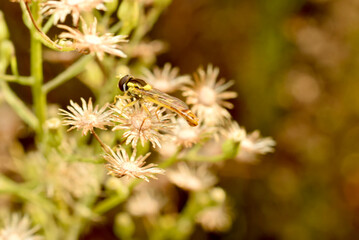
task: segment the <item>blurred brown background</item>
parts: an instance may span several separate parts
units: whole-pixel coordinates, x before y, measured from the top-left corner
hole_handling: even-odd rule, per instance
[[[359,54],[359,1],[355,0],[266,0],[174,0],[171,6],[161,17],[151,34],[151,38],[166,41],[169,46],[168,51],[158,57],[158,66],[170,62],[181,69],[181,73],[192,74],[198,67],[212,63],[221,69],[220,77],[236,80],[234,88],[239,94],[232,112],[238,122],[249,130],[259,129],[264,136],[272,136],[277,141],[276,152],[266,156],[256,164],[229,162],[220,173],[222,187],[227,190],[234,203],[236,219],[231,232],[220,235],[208,235],[208,239],[258,239],[262,240],[289,239],[355,239],[359,234],[359,93]],[[19,57],[28,58],[28,46],[23,44],[28,36],[25,26],[19,26],[17,19],[20,15],[20,10],[6,0],[0,0],[0,9],[6,12],[5,17],[10,27],[11,36],[17,47]],[[50,94],[50,101],[66,104],[70,96],[84,97],[90,94],[79,82],[73,81]],[[45,64],[46,78],[51,79],[55,65]],[[30,99],[30,93],[25,89],[17,89],[25,99]],[[28,63],[24,63],[19,71],[24,75],[28,74]],[[78,89],[82,89],[82,95],[78,96]],[[69,96],[62,95],[66,91]]]
[[[273,136],[277,143],[276,152],[265,157],[256,165],[229,162],[222,172],[222,185],[235,201],[237,219],[231,232],[220,237],[224,239],[357,239],[359,223],[359,129],[358,125],[359,105],[358,51],[359,43],[359,1],[353,0],[290,0],[265,1],[237,0],[216,1],[212,0],[175,0],[159,21],[152,33],[153,37],[168,41],[170,50],[159,57],[159,65],[168,61],[180,67],[183,73],[192,73],[198,66],[210,63],[220,67],[222,77],[236,80],[235,89],[239,94],[232,113],[240,124],[250,130],[259,129],[265,135]]]

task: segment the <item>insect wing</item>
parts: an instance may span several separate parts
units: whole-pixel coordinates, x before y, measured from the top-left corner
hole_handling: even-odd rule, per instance
[[[168,106],[169,105],[181,110],[184,109],[189,109],[187,105],[181,100],[177,98],[162,92],[156,89],[152,89],[148,91],[142,90],[143,91],[147,93],[143,94],[147,97],[152,99],[161,104],[159,105],[166,106],[164,105]]]
[[[156,89],[152,88],[151,90],[135,89],[141,94],[143,98],[155,103],[161,106],[169,109],[175,112],[184,118],[185,118],[189,125],[194,126],[198,125],[198,118],[190,111],[188,106],[181,100],[177,98],[162,92]]]

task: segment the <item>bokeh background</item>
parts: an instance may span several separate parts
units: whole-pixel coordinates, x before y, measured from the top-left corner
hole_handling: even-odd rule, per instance
[[[167,62],[179,67],[182,74],[191,74],[199,67],[211,63],[220,68],[220,77],[236,80],[232,89],[238,92],[240,96],[234,101],[235,109],[231,112],[238,122],[249,130],[259,129],[264,136],[272,136],[277,142],[275,153],[267,155],[255,163],[228,161],[219,173],[221,181],[219,185],[227,191],[234,205],[236,218],[232,228],[227,234],[208,234],[207,239],[256,239],[265,240],[288,239],[355,239],[359,234],[359,40],[359,1],[355,0],[184,0],[173,0],[152,31],[149,37],[167,42],[167,52],[158,56],[158,65],[162,66]],[[15,43],[18,56],[28,60],[28,33],[25,27],[18,24],[21,13],[19,8],[5,0],[0,0],[0,7],[10,28],[11,38]],[[70,96],[87,97],[91,92],[78,81],[72,81],[51,93],[49,101],[66,105]],[[50,79],[59,71],[57,63],[45,63],[46,78]],[[32,99],[28,89],[16,87],[23,99]],[[28,63],[24,62],[20,66],[20,73],[24,75],[29,73]],[[24,134],[22,142],[31,141],[31,136]],[[196,233],[193,238],[204,234]],[[77,96],[80,88],[82,96]],[[1,131],[3,137],[8,133]]]
[[[273,1],[231,0],[222,1],[210,0],[176,0],[154,28],[153,37],[167,40],[170,50],[159,57],[159,64],[169,61],[178,66],[185,72],[193,72],[197,66],[212,63],[221,68],[221,76],[236,81],[234,88],[239,93],[233,113],[238,122],[250,130],[259,129],[263,134],[272,136],[277,141],[276,154],[268,155],[256,164],[231,162],[221,173],[222,185],[235,201],[237,218],[232,230],[222,239],[356,239],[359,234],[359,207],[359,128],[358,124],[359,104],[359,54],[359,0],[277,0]]]

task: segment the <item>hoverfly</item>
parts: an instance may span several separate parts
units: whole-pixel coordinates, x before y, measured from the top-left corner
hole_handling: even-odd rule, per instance
[[[158,105],[166,108],[176,113],[185,119],[190,126],[198,126],[198,118],[191,112],[189,108],[184,102],[177,98],[164,93],[159,90],[154,88],[145,81],[141,79],[135,78],[129,75],[125,75],[125,76],[121,78],[118,84],[119,89],[126,95],[135,98],[136,100],[152,102]]]

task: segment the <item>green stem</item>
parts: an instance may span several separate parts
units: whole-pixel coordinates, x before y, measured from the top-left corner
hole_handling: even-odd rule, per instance
[[[101,202],[97,204],[94,208],[94,213],[101,215],[112,209],[120,204],[126,200],[130,195],[136,185],[137,185],[144,180],[138,179],[133,179],[131,183],[128,185],[127,189],[120,192],[117,192],[113,195],[107,198]]]
[[[42,30],[42,32],[46,34],[50,29],[53,25],[54,21],[54,16],[56,15],[51,15],[51,16],[47,21],[43,27]]]
[[[107,162],[104,159],[100,158],[86,158],[78,156],[71,156],[70,158],[66,159],[66,161],[71,162],[81,162],[95,164],[103,164]]]
[[[147,16],[141,24],[135,30],[132,37],[131,38],[130,44],[133,45],[134,45],[141,41],[146,34],[147,33],[152,29],[154,25],[157,21],[162,12],[164,11],[165,7],[161,6],[157,6],[156,8],[151,9]]]
[[[219,162],[234,158],[236,156],[240,149],[240,145],[238,142],[234,142],[231,140],[226,140],[222,145],[222,153],[218,155],[213,155],[209,156],[205,155],[199,155],[198,153],[199,151],[202,146],[201,145],[197,145],[191,149],[188,153],[184,158],[184,159],[195,162],[213,162],[211,163]]]
[[[35,130],[39,128],[39,123],[36,117],[26,106],[15,94],[11,89],[6,82],[0,82],[0,88],[7,103],[11,106],[21,119],[33,129]]]
[[[110,26],[112,27],[108,30],[113,33],[118,32],[121,28],[123,24],[121,21],[118,21],[117,23],[112,26]]]
[[[89,196],[82,200],[77,203],[78,207],[75,206],[75,210],[74,215],[70,222],[68,224],[69,228],[67,231],[65,239],[68,240],[75,240],[79,239],[80,236],[86,226],[90,220],[88,217],[83,215],[80,211],[75,211],[80,209],[80,207],[86,207],[89,209],[91,209],[97,197],[93,196]]]
[[[42,89],[43,80],[42,55],[42,45],[40,40],[36,37],[37,31],[34,27],[31,30],[31,49],[30,47],[31,53],[31,74],[34,80],[34,83],[32,87],[33,101],[35,112],[38,119],[38,125],[37,134],[40,141],[43,137],[43,125],[46,119],[46,96]],[[35,22],[39,17],[39,12],[40,2],[32,2],[32,15]]]
[[[170,157],[160,164],[159,163],[159,168],[167,168],[171,166],[178,160],[178,156],[180,152],[181,152],[183,148],[182,147],[178,147],[177,151]]]
[[[118,194],[106,199],[97,205],[94,209],[94,211],[95,213],[100,215],[105,213],[126,200],[128,196],[127,195],[123,195]]]
[[[178,218],[177,223],[176,235],[177,239],[187,239],[191,235],[194,230],[194,223],[195,215],[204,207],[199,205],[198,200],[197,200],[195,195],[198,193],[195,192],[191,192],[193,193],[190,193],[189,199],[186,204],[186,205],[180,214]],[[186,226],[185,228],[182,226]]]
[[[25,203],[32,203],[34,206],[31,207],[31,212],[35,213],[37,218],[38,223],[42,225],[44,229],[44,234],[46,237],[46,239],[58,239],[55,238],[57,230],[56,225],[52,217],[52,213],[56,213],[56,206],[47,198],[36,191],[34,191],[34,188],[29,186],[25,184],[20,184],[8,178],[3,175],[0,175],[0,195],[11,195],[15,196],[20,199]]]
[[[111,155],[112,153],[111,151],[113,150],[103,142],[102,141],[93,129],[91,132],[91,133],[100,144],[103,149],[107,154]]]
[[[20,198],[33,203],[40,206],[45,210],[51,212],[55,211],[55,207],[52,202],[42,196],[31,189],[26,188],[26,187],[21,184],[19,184],[8,178],[3,175],[0,175],[0,194],[12,194]]]
[[[41,24],[37,24],[36,19],[38,18],[31,12],[30,8],[29,3],[25,3],[25,7],[27,12],[28,12],[29,16],[34,28],[38,31],[37,32],[40,36],[40,41],[45,45],[50,48],[54,50],[71,51],[75,50],[75,49],[58,45],[58,44],[50,39],[40,28]],[[38,9],[38,7],[34,5],[33,9]],[[38,14],[37,12],[36,15]]]
[[[20,5],[21,7],[23,12],[24,22],[31,32],[36,29],[35,33],[38,34],[35,36],[40,38],[39,39],[43,44],[51,49],[56,50],[69,51],[76,50],[65,46],[61,46],[57,44],[57,43],[53,41],[43,32],[39,26],[41,26],[42,25],[37,23],[37,16],[36,16],[32,13],[30,8],[30,4],[22,1],[21,0]],[[34,10],[35,8],[39,9],[38,6],[34,6],[35,3],[32,3]],[[38,15],[38,13],[35,14]]]
[[[0,81],[14,82],[23,85],[27,85],[31,86],[33,83],[34,82],[32,77],[30,76],[24,76],[6,75],[1,75],[0,73]]]
[[[93,59],[93,55],[87,55],[82,57],[77,61],[77,62],[73,64],[63,72],[45,84],[44,84],[42,88],[43,92],[47,93],[74,77],[76,76],[83,71],[86,65],[87,64]]]

